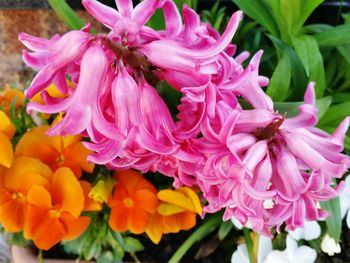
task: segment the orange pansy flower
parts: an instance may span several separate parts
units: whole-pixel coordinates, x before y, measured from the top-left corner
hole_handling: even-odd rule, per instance
[[[48,186],[50,178],[52,174],[50,168],[43,163],[36,159],[28,157],[19,157],[14,159],[11,167],[4,172],[2,186],[0,190],[0,222],[4,227],[7,232],[17,232],[21,231],[24,225],[24,219],[27,207],[27,199],[26,197],[29,190],[33,185],[38,185],[46,187]]]
[[[25,98],[23,91],[9,87],[11,86],[7,84],[5,85],[5,89],[0,95],[0,104],[3,108],[5,111],[8,116],[9,114],[11,102],[17,97],[17,100],[15,106],[16,109],[20,108],[23,105]]]
[[[149,218],[156,210],[158,206],[158,201],[155,188],[152,184],[142,177],[142,175],[135,171],[131,170],[125,171],[118,171],[115,176],[116,184],[113,194],[110,197],[108,201],[108,205],[111,209],[109,224],[113,230],[120,232],[128,230],[135,234],[140,234],[144,232],[149,222]]]
[[[146,230],[146,233],[154,243],[158,244],[160,241],[163,234],[172,233],[176,233],[182,230],[188,230],[195,226],[196,222],[196,214],[202,215],[202,207],[197,194],[191,189],[187,187],[182,187],[175,190],[168,189],[159,191],[157,195],[160,201],[157,211],[151,218],[150,222]]]
[[[24,228],[24,236],[28,239],[32,239],[35,245],[40,249],[47,250],[62,240],[71,240],[76,238],[84,232],[90,223],[90,217],[80,216],[84,206],[84,195],[82,187],[77,179],[69,168],[61,167],[53,175],[49,187],[44,187],[40,185],[33,185],[30,189],[27,196],[28,204]]]
[[[94,164],[87,162],[87,156],[92,152],[85,148],[81,141],[82,137],[78,135],[74,136],[54,136],[50,137],[45,134],[50,127],[48,126],[40,126],[32,129],[23,135],[16,147],[15,152],[15,156],[30,156],[39,159],[51,167],[54,171],[61,167],[68,167],[73,171],[77,178],[81,177],[82,170],[92,174],[94,168]]]
[[[12,143],[11,144],[11,139],[15,132],[15,128],[13,124],[12,124],[10,120],[3,111],[0,111],[0,143],[1,147],[0,154],[0,167],[3,166],[7,168],[9,168],[10,167],[14,157]]]

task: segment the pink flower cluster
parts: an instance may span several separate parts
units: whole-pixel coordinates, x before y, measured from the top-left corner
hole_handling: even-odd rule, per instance
[[[27,109],[47,113],[65,112],[63,119],[48,132],[52,135],[83,134],[89,137],[86,147],[94,151],[88,160],[117,169],[136,169],[142,172],[157,171],[174,178],[174,187],[199,185],[207,204],[204,210],[210,213],[225,209],[224,220],[235,217],[244,224],[249,223],[255,230],[268,235],[271,228],[285,223],[288,229],[301,228],[306,220],[315,220],[325,217],[326,213],[318,208],[318,203],[336,197],[343,184],[334,185],[334,178],[340,178],[350,166],[350,158],[342,154],[344,136],[349,124],[349,118],[345,119],[331,136],[316,127],[317,111],[315,104],[314,83],[310,84],[306,90],[304,104],[300,106],[298,116],[288,118],[274,111],[272,100],[261,89],[268,84],[268,79],[259,75],[260,51],[253,56],[245,68],[242,64],[250,55],[246,52],[236,55],[236,48],[231,41],[242,17],[242,12],[236,12],[231,18],[224,33],[220,35],[210,24],[201,22],[199,15],[184,4],[181,16],[175,4],[170,0],[144,0],[133,9],[132,0],[116,0],[118,11],[104,5],[95,0],[81,0],[85,7],[93,17],[111,30],[108,35],[89,34],[89,25],[79,31],[72,31],[62,36],[55,36],[49,40],[38,38],[22,33],[18,39],[33,52],[24,51],[23,57],[26,64],[39,71],[26,92],[28,99],[39,93],[46,104],[30,103]],[[155,83],[165,81],[182,95],[176,120],[172,118],[170,111],[156,90]],[[166,25],[164,30],[156,31],[145,25],[157,9],[162,9]],[[53,82],[62,94],[61,98],[51,96],[45,89]],[[240,98],[251,105],[251,109],[243,109]],[[75,85],[75,89],[66,84],[67,75]]]

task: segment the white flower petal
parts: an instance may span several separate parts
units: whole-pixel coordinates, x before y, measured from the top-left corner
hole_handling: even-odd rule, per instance
[[[332,238],[327,234],[326,234],[323,239],[321,243],[321,250],[326,253],[330,256],[334,256],[335,253],[339,253],[341,252],[341,248],[338,242],[337,244],[333,238]]]
[[[315,250],[307,246],[300,246],[295,252],[294,257],[292,262],[295,263],[312,263],[316,261],[317,254]]]
[[[308,240],[308,241],[311,240],[319,238],[321,234],[321,228],[319,224],[315,221],[307,221],[306,223],[305,221],[305,226],[303,230],[303,239]]]
[[[275,251],[270,252],[267,257],[264,263],[290,263],[290,261],[288,259],[286,251],[282,251],[274,250]]]
[[[231,259],[231,263],[250,263],[247,249],[246,244],[242,244],[238,246],[236,251],[233,254]]]
[[[269,238],[262,235],[261,234],[259,238],[258,251],[258,263],[262,263],[267,256],[272,250],[272,240]]]

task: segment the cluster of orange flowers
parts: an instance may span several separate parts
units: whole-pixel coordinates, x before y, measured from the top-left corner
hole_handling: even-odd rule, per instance
[[[24,100],[22,92],[7,89],[0,97],[0,104],[5,111],[0,111],[0,222],[7,232],[23,232],[26,239],[31,239],[38,248],[46,250],[63,240],[71,240],[76,238],[86,230],[90,222],[90,217],[81,214],[85,211],[100,211],[104,202],[111,208],[109,224],[112,229],[119,232],[129,231],[135,234],[146,233],[154,243],[159,243],[163,234],[174,233],[192,228],[196,222],[196,214],[202,214],[201,204],[197,195],[192,189],[185,187],[174,190],[162,190],[158,192],[155,187],[140,174],[132,170],[116,172],[113,178],[107,177],[100,180],[93,186],[88,182],[80,179],[83,172],[92,173],[95,165],[86,161],[90,153],[83,145],[81,136],[55,136],[51,137],[44,135],[50,126],[41,126],[30,129],[21,137],[14,150],[11,141],[16,129],[8,117],[10,103],[15,96],[19,97],[16,107],[20,107]]]

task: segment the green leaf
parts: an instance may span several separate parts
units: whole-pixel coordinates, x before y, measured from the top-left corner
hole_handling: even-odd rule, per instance
[[[294,50],[289,46],[285,44],[279,39],[271,35],[268,35],[278,51],[282,54],[287,53],[289,57],[291,66],[291,73],[293,86],[292,95],[294,95],[290,97],[290,99],[295,100],[300,100],[302,99],[308,82],[306,74],[306,72],[300,59]]]
[[[274,105],[274,109],[280,113],[281,114],[286,114],[287,117],[292,117],[296,116],[299,112],[299,107],[304,103],[302,102],[275,102]],[[321,119],[327,111],[329,108],[332,102],[332,96],[328,96],[321,99],[316,100],[316,105],[319,111],[318,112],[318,118]]]
[[[149,21],[147,22],[147,26],[148,26],[156,30],[161,30],[165,29],[165,22],[163,13],[159,8],[153,15]]]
[[[229,220],[225,222],[222,222],[219,228],[218,235],[219,240],[221,241],[225,239],[226,237],[230,232],[233,228],[234,226],[232,222],[230,221],[232,220]]]
[[[305,35],[300,35],[302,36],[292,38],[292,42],[294,47],[298,55],[304,66],[306,72],[309,77],[309,82],[314,81],[317,83],[315,89],[317,97],[322,97],[326,86],[326,79],[323,61],[322,55],[321,55],[318,44],[314,37]]]
[[[341,45],[350,44],[350,24],[343,24],[345,25],[341,25],[328,29],[316,34],[315,36],[320,46],[336,46]]]
[[[278,30],[278,28],[275,20],[267,6],[265,5],[264,1],[260,0],[249,1],[245,0],[233,0],[236,5],[242,10],[250,17],[260,24],[272,34],[272,35],[277,36],[279,35]]]
[[[328,110],[320,121],[318,125],[319,127],[326,126],[336,126],[346,117],[350,115],[350,102],[347,102],[335,105],[334,105],[328,109]]]
[[[337,47],[337,49],[339,52],[350,65],[350,44],[348,45],[341,45]]]
[[[125,237],[124,240],[123,249],[127,252],[132,253],[140,251],[144,249],[144,247],[141,242],[137,239],[132,237]]]
[[[298,30],[302,28],[303,25],[308,18],[311,14],[324,0],[302,0],[301,2],[301,6],[300,11],[301,11],[296,27]]]
[[[271,78],[269,85],[267,89],[267,95],[269,95],[273,100],[274,101],[283,101],[286,99],[290,85],[291,75],[291,67],[289,57],[287,53],[285,53],[280,60]]]
[[[340,240],[342,221],[340,209],[340,202],[339,197],[338,197],[331,200],[324,202],[320,202],[320,204],[322,208],[330,213],[330,217],[326,218],[326,223],[328,231],[328,234],[338,242],[340,241]]]
[[[84,22],[64,0],[48,0],[48,2],[52,8],[64,23],[72,29],[77,30],[81,29],[85,24]]]

